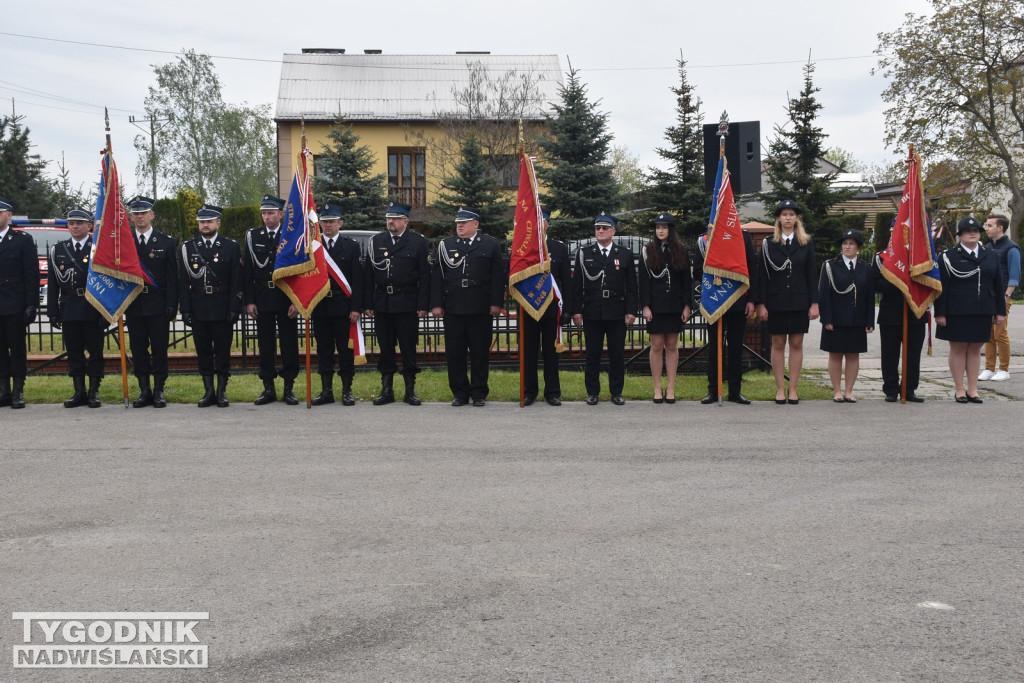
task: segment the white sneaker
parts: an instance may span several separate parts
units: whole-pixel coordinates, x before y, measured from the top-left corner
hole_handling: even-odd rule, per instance
[[[1008,371],[998,370],[991,378],[992,381],[1004,381],[1009,379],[1010,375]]]
[[[979,381],[984,381],[991,380],[995,376],[995,372],[991,370],[985,369],[980,374],[978,378]]]

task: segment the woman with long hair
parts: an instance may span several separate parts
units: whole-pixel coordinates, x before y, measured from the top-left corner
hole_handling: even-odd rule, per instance
[[[640,296],[643,316],[646,321],[651,346],[649,358],[653,380],[654,403],[675,403],[674,390],[679,358],[678,343],[683,324],[690,318],[693,291],[689,257],[686,249],[675,230],[675,219],[670,213],[660,213],[654,221],[655,234],[645,247],[643,263],[640,268]],[[662,388],[663,362],[667,377],[667,386]]]
[[[757,306],[759,319],[766,322],[772,341],[771,358],[776,387],[775,404],[799,404],[798,385],[803,359],[803,339],[809,328],[809,321],[819,318],[818,272],[814,244],[806,232],[800,218],[800,209],[795,201],[788,199],[781,202],[776,209],[775,233],[762,244],[760,278],[763,303]],[[787,343],[789,351],[789,385],[787,394],[785,383]]]

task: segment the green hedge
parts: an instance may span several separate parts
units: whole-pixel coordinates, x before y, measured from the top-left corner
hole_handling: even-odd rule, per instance
[[[197,232],[196,211],[194,207],[190,214],[186,208],[185,203],[194,204],[193,200],[178,198],[157,199],[154,206],[154,228],[176,238],[179,242],[193,237]],[[222,216],[220,234],[241,242],[247,229],[263,225],[259,205],[224,208]]]
[[[261,213],[259,206],[251,206],[229,207],[224,209],[222,216],[220,234],[240,242],[244,240],[245,232],[249,229],[263,225]]]

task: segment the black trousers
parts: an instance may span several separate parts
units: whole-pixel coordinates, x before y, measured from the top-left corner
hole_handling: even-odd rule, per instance
[[[201,376],[223,375],[228,376],[230,372],[230,353],[233,331],[233,326],[230,320],[222,321],[193,321],[192,330],[198,359],[199,371]]]
[[[724,321],[723,340],[726,353],[723,368],[723,383],[727,383],[729,397],[735,397],[741,394],[742,374],[742,359],[744,340],[747,323],[745,312],[742,308],[737,310],[731,310],[725,313],[720,320]],[[718,393],[717,364],[717,323],[708,328],[708,393],[717,397]]]
[[[265,312],[261,310],[257,315],[257,336],[259,351],[259,369],[258,376],[263,380],[272,380],[279,375],[285,380],[292,381],[296,378],[299,372],[298,329],[298,318],[288,318],[287,311],[269,311]],[[282,361],[282,367],[279,374],[276,368],[277,344],[279,336]]]
[[[586,348],[585,365],[585,384],[588,395],[598,395],[600,391],[600,366],[605,337],[607,341],[609,388],[612,396],[621,395],[624,386],[625,366],[624,350],[626,331],[625,318],[610,320],[592,320],[584,317],[583,325]]]
[[[468,399],[486,399],[489,392],[488,384],[489,370],[489,350],[492,338],[492,318],[488,313],[467,315],[455,314],[445,314],[444,319],[445,351],[449,385],[454,398]],[[469,355],[470,371],[467,377],[467,350]]]
[[[318,357],[318,373],[327,374],[334,372],[334,352],[338,353],[338,374],[341,378],[350,380],[354,375],[354,350],[348,346],[351,322],[346,314],[345,316],[322,316],[313,319],[313,333],[315,338]]]
[[[0,378],[25,378],[27,373],[27,348],[26,339],[27,329],[23,313],[0,316]]]
[[[543,351],[544,377],[544,398],[560,397],[559,356],[555,349],[557,338],[559,315],[557,313],[543,316],[540,321],[535,321],[530,315],[521,312],[523,329],[524,385],[525,397],[536,398],[539,392],[537,367],[539,352]]]
[[[402,355],[402,373],[405,377],[419,373],[416,356],[416,349],[419,333],[419,321],[416,311],[397,313],[386,313],[376,312],[374,318],[379,350],[378,370],[384,375],[397,373],[397,362],[395,347],[397,342]]]
[[[881,368],[883,379],[883,393],[888,396],[898,396],[900,392],[901,367],[900,358],[902,339],[902,326],[880,325]],[[907,384],[907,394],[915,392],[919,385],[921,351],[925,337],[925,325],[908,325]]]
[[[151,316],[126,316],[126,324],[129,335],[129,342],[135,377],[152,375],[157,378],[167,378],[168,372],[169,321],[163,313]]]
[[[103,344],[105,333],[105,327],[101,327],[101,323],[97,320],[87,321],[68,321],[64,320],[62,328],[62,334],[68,357],[68,375],[72,377],[83,377],[100,378],[104,376]]]

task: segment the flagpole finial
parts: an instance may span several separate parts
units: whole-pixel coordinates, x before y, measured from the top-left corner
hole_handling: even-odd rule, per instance
[[[729,134],[729,118],[726,110],[723,110],[720,119],[718,129],[718,134],[720,138],[720,158],[725,157],[725,139]]]
[[[519,149],[521,154],[525,153],[525,141],[523,123],[522,119],[520,117],[518,124],[518,143]]]

